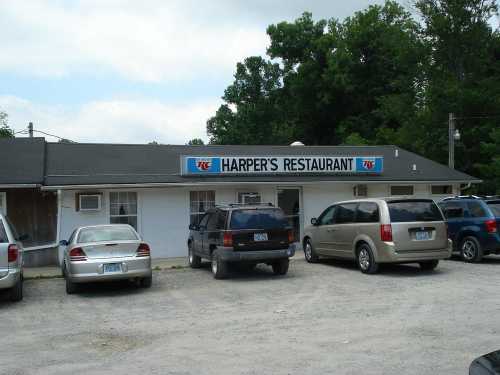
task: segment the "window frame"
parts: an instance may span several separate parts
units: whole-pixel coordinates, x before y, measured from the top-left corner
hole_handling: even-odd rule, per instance
[[[100,194],[87,194],[83,193],[78,195],[78,211],[86,212],[90,212],[101,211],[102,207],[102,195]],[[82,197],[97,197],[98,199],[98,207],[96,208],[82,208]]]
[[[215,207],[216,203],[216,190],[189,190],[188,193],[188,197],[189,209],[188,207],[189,223],[191,224],[200,225],[201,221],[205,214]],[[213,193],[213,201],[209,199],[200,200],[200,193],[204,193],[206,198],[208,198],[208,195]],[[203,201],[204,211],[200,211],[200,203]],[[192,210],[194,202],[196,203],[197,211]],[[193,194],[196,194],[196,200],[191,199]],[[196,220],[193,220],[193,216],[197,218]]]
[[[116,191],[110,191],[108,195],[108,203],[109,201],[108,210],[108,218],[110,224],[118,224],[116,223],[112,223],[111,220],[114,217],[136,217],[136,227],[135,227],[129,223],[124,223],[132,226],[136,232],[140,233],[141,224],[140,215],[140,208],[139,210],[140,202],[139,194],[137,191],[125,190],[118,190]],[[112,194],[118,194],[118,198],[120,193],[127,193],[127,194],[131,193],[135,194],[136,200],[136,214],[119,215],[115,215],[111,214],[112,198],[111,199]],[[120,202],[117,203],[120,204]]]

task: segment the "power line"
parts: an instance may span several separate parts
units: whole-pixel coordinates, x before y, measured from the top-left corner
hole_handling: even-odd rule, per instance
[[[49,133],[39,130],[32,128],[31,131],[34,132],[40,133],[45,135],[57,138],[57,139],[67,141],[73,143],[78,143],[74,141],[64,137],[61,137],[57,135]],[[29,130],[28,129],[24,129],[14,133],[14,135],[19,134],[29,134]]]

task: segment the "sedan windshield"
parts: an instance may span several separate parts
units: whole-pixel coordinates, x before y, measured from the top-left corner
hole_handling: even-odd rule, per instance
[[[125,227],[116,227],[109,226],[105,227],[99,227],[85,228],[80,231],[78,238],[77,243],[103,242],[112,241],[135,240],[139,239],[132,229]]]

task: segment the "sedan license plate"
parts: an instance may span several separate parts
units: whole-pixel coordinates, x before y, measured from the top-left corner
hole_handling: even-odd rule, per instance
[[[417,241],[424,240],[429,240],[431,239],[431,235],[429,231],[417,231],[416,234],[416,239]]]
[[[121,272],[121,264],[119,263],[110,263],[108,264],[104,264],[104,273],[108,273]]]
[[[268,237],[267,233],[254,233],[254,241],[257,242],[264,241],[268,241]]]

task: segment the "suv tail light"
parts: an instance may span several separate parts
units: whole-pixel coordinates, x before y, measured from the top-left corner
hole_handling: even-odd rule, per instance
[[[488,233],[496,233],[497,231],[497,225],[495,220],[486,220],[485,223],[486,229]]]
[[[138,248],[136,254],[137,257],[145,257],[150,256],[150,249],[149,245],[145,243],[141,243]]]
[[[293,230],[289,230],[288,233],[288,242],[291,243],[295,242],[295,239]]]
[[[78,247],[77,247],[70,250],[69,255],[70,261],[86,261],[87,259],[87,257],[85,253],[82,248]]]
[[[8,246],[8,261],[9,263],[17,261],[19,252],[19,248],[16,244],[12,244]]]
[[[388,242],[394,241],[393,240],[392,233],[392,228],[391,224],[382,224],[380,227],[380,231],[381,241]]]
[[[233,245],[233,240],[232,233],[230,232],[224,232],[223,239],[223,246],[226,247],[232,247]]]

